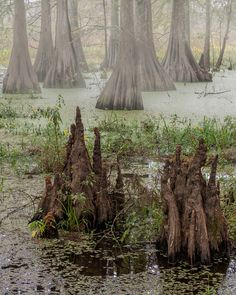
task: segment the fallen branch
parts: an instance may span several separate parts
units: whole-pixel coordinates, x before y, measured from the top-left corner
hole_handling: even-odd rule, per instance
[[[224,90],[226,91],[212,92],[203,92],[205,91],[199,92],[195,92],[195,94],[202,95],[205,97],[208,95],[215,95],[227,93],[232,91],[230,90]]]
[[[28,203],[27,203],[20,207],[18,207],[9,212],[3,217],[0,219],[0,226],[2,225],[3,221],[10,217],[12,215],[22,210],[27,207],[32,203],[30,202]]]

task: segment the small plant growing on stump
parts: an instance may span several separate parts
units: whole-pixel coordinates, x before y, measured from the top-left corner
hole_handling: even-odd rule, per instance
[[[216,179],[218,155],[212,160],[210,176],[208,181],[203,177],[202,170],[206,163],[207,157],[207,148],[202,139],[198,148],[192,159],[181,159],[181,146],[177,147],[174,161],[167,161],[163,173],[161,181],[161,190],[164,207],[165,220],[161,236],[158,242],[161,246],[165,245],[167,249],[169,261],[173,263],[182,258],[188,259],[191,264],[199,262],[203,264],[208,264],[216,253],[223,255],[227,255],[229,250],[228,226],[220,205],[220,191],[219,184]]]

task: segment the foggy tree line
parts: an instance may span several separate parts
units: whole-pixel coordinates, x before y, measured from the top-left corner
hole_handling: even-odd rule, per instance
[[[112,73],[98,99],[96,107],[103,109],[143,109],[142,91],[166,91],[175,90],[174,82],[203,82],[212,80],[210,54],[212,14],[213,8],[223,7],[226,12],[226,22],[224,35],[220,52],[218,59],[214,66],[214,70],[219,70],[223,61],[232,19],[234,5],[232,0],[197,0],[205,12],[205,22],[204,43],[200,60],[196,60],[191,47],[191,28],[189,0],[172,0],[172,7],[171,24],[167,48],[163,61],[157,58],[158,48],[155,48],[153,32],[154,18],[153,6],[155,2],[159,2],[161,8],[165,1],[137,0],[111,0],[103,1],[105,32],[105,54],[100,69],[110,69]],[[46,0],[27,2],[21,0],[0,2],[0,15],[11,11],[14,15],[13,45],[7,73],[3,83],[3,93],[40,93],[39,82],[43,83],[44,88],[62,88],[87,87],[81,72],[89,72],[89,67],[84,52],[80,34],[78,0],[58,0],[54,1]],[[27,5],[37,5],[41,4],[40,13],[41,22],[40,37],[36,57],[33,64],[30,57],[27,34],[26,11]],[[56,21],[55,26],[51,14],[54,7],[56,11]],[[111,7],[109,16],[107,11],[107,1]],[[108,31],[107,23],[109,18],[110,26]]]

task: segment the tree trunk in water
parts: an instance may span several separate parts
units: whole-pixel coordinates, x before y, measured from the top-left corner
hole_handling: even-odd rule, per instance
[[[86,60],[82,44],[80,34],[80,30],[78,20],[78,0],[71,0],[68,2],[69,8],[69,14],[71,27],[73,40],[73,43],[75,50],[78,63],[82,71],[89,72],[89,68]]]
[[[212,162],[210,177],[208,183],[203,176],[201,171],[207,160],[207,148],[201,140],[196,153],[192,159],[181,160],[181,146],[177,147],[174,161],[167,161],[161,181],[161,190],[164,207],[165,219],[162,235],[159,241],[161,245],[167,245],[169,261],[173,263],[180,259],[184,258],[189,260],[191,264],[199,262],[203,264],[208,264],[216,253],[227,256],[230,248],[227,223],[220,205],[220,194],[219,185],[216,179],[216,174],[218,157],[216,156]]]
[[[100,96],[97,103],[96,107],[100,109],[133,110],[142,110],[143,106],[140,83],[140,78],[138,68],[138,59],[136,46],[136,42],[134,34],[134,27],[133,0],[121,0],[121,31],[119,51],[118,60],[111,76]]]
[[[233,2],[232,0],[228,0],[228,5],[227,22],[226,30],[225,34],[222,47],[220,53],[219,57],[215,66],[215,69],[213,70],[219,71],[222,64],[225,51],[227,43],[227,42],[229,35],[230,26],[232,15],[233,10],[232,5],[233,7]]]
[[[49,70],[52,63],[53,57],[53,50],[54,52],[52,36],[51,23],[51,12],[50,1],[48,0],[41,0],[41,29],[39,45],[34,65],[34,69],[38,77],[39,82],[43,82]]]
[[[110,35],[107,53],[107,57],[106,55],[102,64],[101,63],[101,68],[106,69],[112,69],[115,67],[117,60],[119,48],[119,33],[120,35],[119,28],[119,1],[117,0],[112,0],[111,9],[111,26]]]
[[[206,28],[205,37],[204,50],[201,56],[199,64],[201,67],[202,68],[208,71],[210,70],[210,46],[211,28],[211,0],[206,0]]]
[[[102,1],[103,5],[103,9],[104,23],[104,41],[105,55],[104,59],[105,61],[108,57],[108,43],[107,28],[107,20],[106,5],[106,0],[104,0]]]
[[[44,88],[66,88],[81,87],[85,87],[85,82],[82,75],[78,65],[76,56],[75,51],[72,40],[70,24],[68,14],[68,4],[67,0],[57,0],[57,15],[56,32],[55,51],[52,64],[45,79],[44,84]]]
[[[152,13],[151,0],[136,0],[136,33],[138,49],[139,59],[139,68],[141,79],[141,85],[143,91],[159,91],[176,90],[175,86],[173,82],[157,59],[153,38],[152,21]]]
[[[172,20],[171,29],[168,47],[166,55],[163,62],[164,67],[173,80],[177,82],[189,82],[208,81],[212,81],[212,76],[206,71],[200,68],[195,59],[192,53],[187,36],[186,27],[185,2],[185,0],[173,0]]]
[[[34,71],[30,58],[28,47],[27,31],[26,24],[26,16],[24,0],[14,0],[14,6],[15,12],[14,23],[13,46],[10,60],[6,76],[3,82],[3,93],[20,94],[41,93],[40,88],[38,82],[37,76]]]
[[[39,204],[38,210],[30,222],[43,219],[46,223],[48,215],[56,224],[65,217],[65,214],[68,209],[68,198],[72,198],[73,204],[73,210],[75,210],[76,217],[81,221],[83,219],[87,226],[91,229],[103,229],[107,222],[112,221],[118,212],[117,207],[122,211],[124,203],[123,183],[121,173],[118,164],[116,187],[112,188],[108,183],[107,178],[107,171],[102,159],[100,143],[100,134],[97,128],[94,129],[95,139],[93,153],[93,161],[90,160],[84,137],[84,127],[81,118],[80,108],[77,108],[75,124],[71,125],[71,133],[67,145],[66,154],[63,171],[59,174],[55,176],[53,184],[50,178],[46,178],[46,182],[45,193]],[[49,223],[46,233],[43,237],[48,237],[48,233],[52,233],[52,228]]]
[[[189,0],[185,0],[185,21],[186,31],[186,35],[187,41],[191,49],[191,34],[190,30],[191,32],[190,25],[190,7]]]

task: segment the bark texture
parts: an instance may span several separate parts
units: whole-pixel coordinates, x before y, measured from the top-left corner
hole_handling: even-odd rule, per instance
[[[186,35],[187,41],[190,47],[191,47],[191,36],[190,19],[190,5],[189,0],[185,0],[184,6],[185,8],[185,21],[186,31]]]
[[[151,0],[136,0],[136,33],[138,50],[139,58],[139,68],[141,79],[141,85],[143,91],[159,91],[176,90],[175,86],[173,82],[157,59],[153,38],[152,21],[152,11]]]
[[[45,79],[44,84],[44,88],[62,88],[85,87],[85,82],[81,73],[77,60],[75,51],[72,40],[71,30],[68,13],[68,4],[67,0],[57,0],[57,15],[56,30],[55,51],[52,64]]]
[[[120,33],[119,28],[119,1],[117,0],[111,0],[111,25],[109,41],[107,53],[107,56],[105,56],[104,60],[101,65],[102,70],[103,69],[113,69],[115,66],[117,61],[119,49],[119,37]]]
[[[208,71],[210,70],[210,48],[211,30],[211,0],[206,0],[206,30],[205,35],[204,50],[201,56],[199,64],[201,68],[202,68]]]
[[[181,159],[181,147],[177,146],[175,160],[167,162],[164,171],[161,182],[161,189],[166,220],[163,230],[163,234],[161,238],[161,244],[167,245],[168,255],[170,262],[175,262],[179,259],[186,258],[192,264],[199,262],[203,264],[209,264],[214,254],[227,255],[229,248],[229,240],[227,223],[220,205],[220,192],[219,185],[216,179],[216,175],[218,156],[215,157],[212,162],[210,177],[207,182],[203,176],[201,168],[205,165],[207,158],[207,148],[201,140],[195,155],[192,159]]]
[[[192,53],[187,35],[186,20],[186,10],[185,8],[186,0],[173,0],[172,19],[171,29],[168,47],[166,55],[163,62],[163,65],[167,72],[172,78],[175,82],[189,82],[208,81],[212,81],[212,76],[206,71],[200,68],[195,59]]]
[[[138,63],[137,48],[134,33],[134,15],[133,11],[134,9],[132,0],[121,0],[121,29],[120,46],[118,60],[112,74],[100,96],[97,103],[96,107],[100,109],[121,110],[142,110],[143,107],[140,83],[140,77],[138,69]]]
[[[94,129],[95,138],[92,162],[89,156],[84,137],[84,129],[79,108],[77,108],[76,115],[76,122],[71,127],[71,133],[67,145],[66,156],[63,170],[60,174],[56,175],[53,184],[50,178],[46,178],[46,188],[45,193],[38,207],[38,211],[34,216],[32,220],[46,219],[45,216],[53,216],[56,223],[64,218],[65,214],[65,209],[67,205],[67,198],[72,196],[73,199],[73,205],[76,215],[79,220],[83,219],[89,228],[94,229],[99,229],[104,227],[106,223],[113,220],[117,212],[117,202],[121,211],[124,203],[123,183],[120,169],[117,170],[117,180],[115,189],[108,184],[106,167],[102,159],[100,143],[100,134],[97,128]],[[84,197],[83,201],[79,198],[73,198],[78,195]]]
[[[87,72],[89,72],[89,68],[85,57],[84,51],[81,40],[80,34],[80,30],[78,20],[78,0],[69,0],[68,4],[69,8],[69,15],[71,27],[73,42],[74,47],[77,59],[77,61],[82,71]]]
[[[54,52],[53,45],[52,35],[51,24],[51,12],[50,1],[48,0],[41,0],[41,28],[39,45],[34,65],[34,69],[38,77],[39,82],[43,82],[49,70],[52,63],[53,57],[53,50]]]
[[[40,93],[40,89],[37,77],[35,73],[31,62],[28,48],[28,44],[26,22],[26,16],[24,0],[14,0],[14,6],[15,12],[14,21],[13,42],[13,46],[10,60],[7,72],[3,82],[3,93],[20,94]]]

